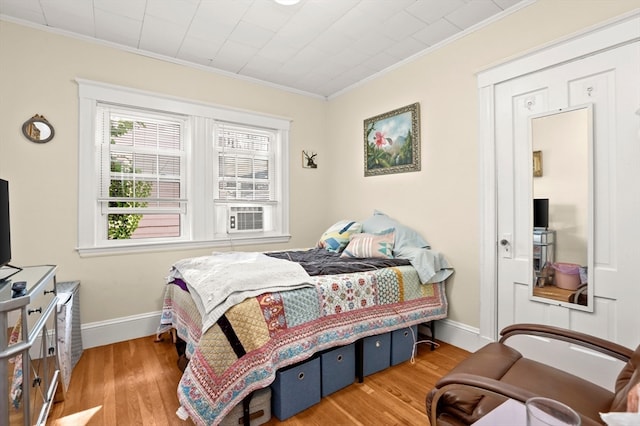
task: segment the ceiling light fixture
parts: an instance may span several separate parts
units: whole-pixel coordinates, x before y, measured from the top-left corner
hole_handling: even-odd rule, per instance
[[[292,5],[294,5],[300,2],[300,0],[274,0],[276,3],[287,6]]]

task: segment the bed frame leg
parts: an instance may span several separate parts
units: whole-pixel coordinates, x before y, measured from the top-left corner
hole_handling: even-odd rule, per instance
[[[363,383],[364,379],[364,373],[363,360],[364,354],[363,339],[358,339],[355,344],[356,358],[356,375],[359,383]]]
[[[250,426],[251,417],[250,412],[250,403],[254,393],[253,392],[244,398],[242,402],[243,406],[243,425],[246,426]]]
[[[435,350],[435,338],[436,340],[435,333],[435,320],[434,322],[433,320],[429,322],[429,326],[431,333],[431,349],[432,351]]]
[[[431,351],[435,350],[436,346],[435,339],[436,339],[435,334],[435,322],[436,321],[432,320],[421,324],[429,329],[429,336],[424,336],[430,341]]]

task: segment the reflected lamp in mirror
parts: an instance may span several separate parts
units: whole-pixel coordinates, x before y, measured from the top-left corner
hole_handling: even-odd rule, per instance
[[[55,132],[53,127],[44,116],[36,114],[22,124],[22,134],[29,140],[36,143],[47,143],[53,139]]]

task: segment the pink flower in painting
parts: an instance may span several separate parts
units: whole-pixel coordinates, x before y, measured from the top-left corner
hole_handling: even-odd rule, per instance
[[[393,140],[390,138],[385,137],[383,132],[378,131],[375,135],[375,143],[377,147],[377,148],[381,148],[385,143],[387,143],[392,146]]]

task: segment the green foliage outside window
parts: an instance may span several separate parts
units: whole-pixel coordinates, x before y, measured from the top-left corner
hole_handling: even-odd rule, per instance
[[[129,239],[138,227],[143,214],[136,214],[119,213],[117,214],[109,214],[108,219],[108,237],[110,240],[115,239]],[[123,179],[121,180],[111,180],[109,191],[109,197],[126,198],[145,198],[151,195],[152,187],[149,182],[141,181],[130,179]],[[111,123],[110,129],[111,143],[115,143],[114,138],[120,137],[133,130],[134,122],[130,121],[119,120]],[[120,173],[123,172],[131,172],[132,165],[129,162],[112,155],[110,168],[112,172]],[[129,208],[147,207],[148,203],[136,201],[116,201],[108,203],[110,207]],[[143,126],[145,123],[136,123]]]

